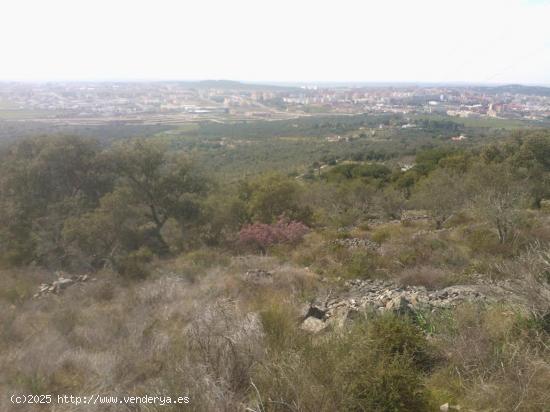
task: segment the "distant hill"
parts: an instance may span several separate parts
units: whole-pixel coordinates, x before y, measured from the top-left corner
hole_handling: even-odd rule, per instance
[[[527,86],[516,84],[512,84],[510,85],[506,85],[491,87],[481,87],[478,89],[487,92],[485,93],[496,94],[505,93],[518,94],[529,95],[546,96],[550,96],[550,87],[536,86]]]
[[[201,89],[214,88],[233,90],[292,90],[298,87],[276,85],[248,83],[230,80],[203,80],[199,81],[185,81],[177,82],[181,85],[191,88]]]

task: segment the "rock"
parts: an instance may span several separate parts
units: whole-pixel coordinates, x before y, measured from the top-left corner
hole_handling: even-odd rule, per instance
[[[301,329],[311,333],[317,333],[321,331],[327,327],[327,324],[321,320],[317,318],[310,316],[303,321],[301,325]]]
[[[426,211],[422,210],[407,210],[402,213],[401,218],[401,222],[407,222],[421,220],[429,220],[430,218],[429,214]]]
[[[246,272],[243,278],[248,282],[260,284],[271,283],[273,282],[273,277],[272,273],[262,269],[254,269]]]
[[[73,280],[69,278],[59,278],[59,279],[53,282],[52,285],[53,288],[55,293],[59,293],[62,290],[66,288],[70,285],[74,283],[74,280]]]
[[[520,284],[509,284],[511,281],[497,281],[453,286],[429,292],[424,286],[411,286],[403,287],[396,283],[388,280],[355,279],[344,282],[345,289],[340,291],[335,294],[329,293],[328,297],[320,298],[310,304],[305,306],[301,313],[303,319],[313,318],[336,327],[342,326],[355,316],[372,312],[385,312],[390,311],[401,314],[410,314],[422,310],[434,312],[441,310],[455,307],[465,302],[480,304],[488,302],[511,301],[511,290],[520,291],[525,288]],[[527,308],[530,302],[526,299],[518,299],[514,301]],[[550,287],[548,294],[550,298]],[[455,406],[450,406],[451,410]]]
[[[462,408],[458,405],[451,405],[448,403],[446,403],[440,406],[440,411],[445,412],[452,410],[454,410],[458,411]]]
[[[311,304],[304,315],[304,318],[312,317],[320,320],[324,319],[327,312],[327,309],[322,307],[315,304]]]
[[[405,314],[411,311],[411,310],[409,306],[409,302],[405,297],[401,295],[394,298],[389,301],[388,302],[385,307],[386,310],[390,310],[400,314]]]
[[[480,303],[493,300],[494,301],[508,297],[500,286],[476,285],[457,285],[430,292],[423,286],[412,286],[402,287],[394,282],[385,280],[355,279],[344,282],[346,289],[335,296],[331,294],[325,298],[319,299],[302,309],[302,319],[313,318],[337,327],[344,325],[346,321],[361,313],[367,313],[371,311],[382,312],[391,311],[402,315],[414,313],[419,310],[433,311],[457,306],[463,302]]]
[[[76,276],[75,281],[80,282],[85,282],[89,279],[89,275],[85,274],[84,275],[80,275]]]
[[[89,275],[85,274],[83,275],[69,276],[62,272],[56,272],[58,279],[50,284],[44,283],[39,286],[39,291],[32,296],[37,298],[45,294],[52,293],[58,294],[63,290],[72,285],[78,282],[84,282],[89,279]]]
[[[360,248],[374,251],[378,249],[380,246],[378,243],[366,238],[345,238],[343,239],[336,239],[331,242],[331,244],[345,247],[349,249],[356,249]]]

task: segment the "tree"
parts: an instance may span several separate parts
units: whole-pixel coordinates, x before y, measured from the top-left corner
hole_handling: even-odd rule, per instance
[[[207,191],[207,183],[204,177],[199,174],[187,157],[177,153],[170,155],[165,147],[153,143],[140,140],[117,148],[112,155],[112,159],[116,173],[119,177],[117,185],[128,188],[130,201],[136,206],[142,208],[143,214],[151,224],[149,234],[152,242],[151,249],[161,255],[169,253],[169,246],[163,237],[162,230],[168,219],[172,218],[179,222],[182,229],[191,221],[197,218],[200,210],[199,203]]]
[[[3,155],[0,167],[0,206],[3,211],[0,221],[0,236],[3,240],[0,252],[8,262],[21,263],[33,261],[52,266],[61,265],[64,257],[61,233],[64,219],[71,216],[77,216],[90,210],[97,206],[99,199],[113,187],[114,179],[100,159],[100,149],[97,143],[91,140],[65,136],[57,137],[25,140],[9,147]]]
[[[131,252],[136,250],[144,243],[143,236],[139,229],[145,223],[143,215],[136,207],[132,206],[131,194],[127,188],[119,188],[101,199],[99,207],[81,216],[66,219],[63,228],[63,238],[68,255],[78,264],[85,263],[94,268],[107,267],[116,267],[119,260]]]
[[[508,163],[483,165],[471,171],[469,178],[469,190],[473,195],[473,201],[474,211],[493,224],[498,233],[500,244],[508,241],[519,223],[524,208],[528,205],[530,188],[528,181],[520,180],[514,175]]]
[[[550,135],[535,133],[528,137],[514,154],[512,162],[518,173],[530,181],[532,199],[535,207],[539,207],[542,200],[550,197]]]
[[[200,237],[207,245],[218,245],[226,241],[230,241],[234,240],[241,227],[249,222],[249,218],[246,203],[233,194],[228,194],[214,193],[208,197],[202,205],[202,218],[200,224]]]
[[[248,204],[249,215],[252,221],[257,221],[265,223],[272,223],[277,221],[283,216],[289,219],[303,222],[307,224],[311,221],[312,211],[306,206],[302,205],[299,184],[293,179],[275,173],[264,175],[250,181],[242,182],[239,191],[239,197]]]
[[[466,194],[462,176],[445,169],[437,169],[419,182],[411,198],[411,203],[416,207],[428,210],[435,222],[437,229],[440,229],[447,219],[465,203],[465,198]]]

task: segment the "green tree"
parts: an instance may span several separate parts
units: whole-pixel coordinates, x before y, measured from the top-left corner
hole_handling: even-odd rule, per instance
[[[162,230],[167,221],[172,218],[178,222],[183,230],[187,224],[199,218],[200,202],[206,194],[208,186],[205,177],[201,175],[187,157],[179,153],[170,154],[164,146],[150,142],[140,141],[125,144],[115,149],[111,156],[118,179],[117,185],[128,188],[130,201],[137,207],[142,208],[144,217],[149,221],[150,225],[149,237],[151,241],[151,249],[162,255],[169,252],[169,246],[163,237]]]
[[[447,219],[464,205],[466,198],[466,194],[463,177],[446,169],[437,169],[419,182],[411,198],[411,203],[416,207],[428,210],[435,222],[437,229],[440,229]]]
[[[280,174],[273,173],[264,175],[250,181],[242,182],[239,189],[239,197],[247,203],[249,214],[251,220],[266,223],[274,223],[282,216],[308,224],[311,222],[312,214],[310,208],[302,204],[300,193],[300,186],[295,180]]]
[[[519,223],[524,209],[528,206],[530,189],[528,181],[518,179],[513,173],[508,163],[481,165],[471,171],[469,178],[469,191],[472,195],[474,211],[493,225],[497,231],[500,243],[505,243],[510,239]]]
[[[3,153],[0,168],[0,205],[3,211],[0,221],[0,236],[3,240],[0,253],[8,262],[21,263],[33,261],[55,266],[63,263],[62,236],[63,220],[70,216],[77,216],[94,208],[103,194],[111,190],[114,182],[113,177],[107,170],[99,155],[101,150],[95,141],[73,137],[54,137],[26,140],[11,146]]]
[[[139,209],[132,205],[132,196],[128,188],[120,188],[108,194],[101,199],[99,207],[78,217],[69,218],[64,222],[63,233],[63,238],[68,255],[78,264],[85,262],[90,266],[95,268],[104,267],[116,267],[119,260],[131,252],[138,249],[144,242],[143,235],[139,230],[147,223]]]

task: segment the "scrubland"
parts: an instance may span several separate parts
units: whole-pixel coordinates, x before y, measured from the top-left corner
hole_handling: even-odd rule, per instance
[[[232,183],[202,172],[189,155],[146,141],[106,149],[81,139],[59,138],[21,142],[2,153],[0,240],[0,410],[105,411],[122,409],[119,405],[54,405],[38,407],[11,405],[8,394],[139,395],[190,396],[190,405],[138,405],[121,410],[276,411],[433,411],[445,404],[463,411],[550,411],[550,210],[550,136],[544,131],[516,135],[501,143],[464,150],[432,149],[418,152],[413,169],[404,171],[385,163],[341,160],[303,178],[267,173]],[[508,284],[507,294],[495,301],[468,302],[448,308],[397,313],[390,310],[366,311],[343,325],[312,333],[300,327],[313,300],[342,292],[350,279],[387,279],[403,286],[424,286],[429,292],[453,285]],[[60,275],[89,274],[89,280],[35,296],[41,283],[52,284]]]

